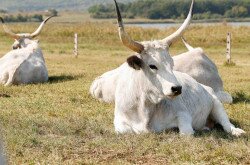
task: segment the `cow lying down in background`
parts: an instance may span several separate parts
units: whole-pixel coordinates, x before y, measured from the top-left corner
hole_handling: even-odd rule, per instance
[[[188,52],[183,53],[179,55],[173,57],[174,63],[174,70],[186,73],[196,80],[198,82],[207,86],[211,87],[215,91],[216,95],[220,100],[221,102],[226,103],[232,103],[233,100],[231,95],[223,90],[223,82],[218,72],[218,70],[215,64],[207,56],[202,48],[194,48],[191,46],[182,38],[183,43],[184,43],[188,50]]]
[[[43,55],[42,51],[38,44],[38,40],[31,40],[35,37],[39,35],[44,25],[52,16],[43,21],[39,27],[35,32],[31,34],[27,33],[16,34],[9,29],[5,24],[3,19],[0,17],[3,24],[3,27],[6,33],[16,40],[13,45],[13,49],[9,52],[0,59],[0,83],[6,86],[10,85],[14,85],[34,83],[42,83],[48,81],[48,74]]]
[[[137,133],[158,132],[177,127],[181,134],[189,135],[194,133],[194,130],[200,130],[204,128],[208,119],[210,119],[222,125],[223,129],[227,132],[235,136],[239,136],[245,132],[231,124],[222,104],[211,87],[206,86],[199,83],[189,75],[178,71],[173,71],[174,62],[168,51],[170,45],[178,39],[184,32],[188,26],[191,20],[192,11],[194,0],[192,0],[192,4],[188,16],[183,24],[176,32],[161,40],[147,41],[140,43],[131,39],[125,31],[119,9],[115,0],[115,3],[118,17],[119,31],[120,39],[125,46],[137,53],[137,54],[128,58],[126,63],[122,64],[115,72],[120,72],[116,75],[116,79],[111,82],[106,84],[111,89],[115,86],[114,96],[115,108],[114,126],[117,133]],[[90,91],[95,98],[103,98],[103,95],[99,93],[98,85],[92,84]],[[114,70],[106,74],[108,76],[114,74]]]

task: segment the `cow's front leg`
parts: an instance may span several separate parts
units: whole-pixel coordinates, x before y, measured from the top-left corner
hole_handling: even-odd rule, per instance
[[[180,112],[177,118],[178,122],[178,126],[180,134],[183,135],[193,135],[195,132],[192,126],[192,118],[188,113],[182,112],[180,115]]]

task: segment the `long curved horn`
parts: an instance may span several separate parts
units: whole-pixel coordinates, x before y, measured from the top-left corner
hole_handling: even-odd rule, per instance
[[[119,35],[122,42],[125,46],[134,51],[138,53],[140,53],[144,50],[144,46],[141,44],[131,39],[129,35],[125,32],[122,19],[119,8],[117,4],[116,0],[114,0],[116,8],[117,15],[117,19],[119,27]]]
[[[187,49],[190,51],[194,49],[191,45],[188,44],[184,38],[185,37],[181,37],[182,40]]]
[[[43,28],[43,27],[48,20],[53,17],[54,17],[56,16],[51,16],[47,18],[40,24],[40,25],[37,30],[30,35],[31,38],[33,38],[39,35],[41,32]]]
[[[175,32],[161,41],[164,41],[162,42],[167,44],[170,45],[176,40],[184,33],[191,21],[193,8],[194,2],[194,0],[192,0],[191,6],[189,12],[189,13],[187,17],[181,27]]]
[[[2,17],[0,17],[1,23],[2,21],[4,31],[8,34],[13,38],[15,39],[19,39],[21,37],[17,34],[16,34],[9,29],[5,24],[5,22]]]

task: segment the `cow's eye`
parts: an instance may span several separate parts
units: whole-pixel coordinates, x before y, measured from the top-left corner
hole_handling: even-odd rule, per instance
[[[154,70],[158,70],[158,68],[154,65],[149,65],[150,68]]]

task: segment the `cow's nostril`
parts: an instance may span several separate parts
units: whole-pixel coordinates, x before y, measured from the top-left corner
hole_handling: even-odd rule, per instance
[[[175,86],[171,88],[171,89],[175,96],[176,95],[180,95],[182,92],[182,86]]]

